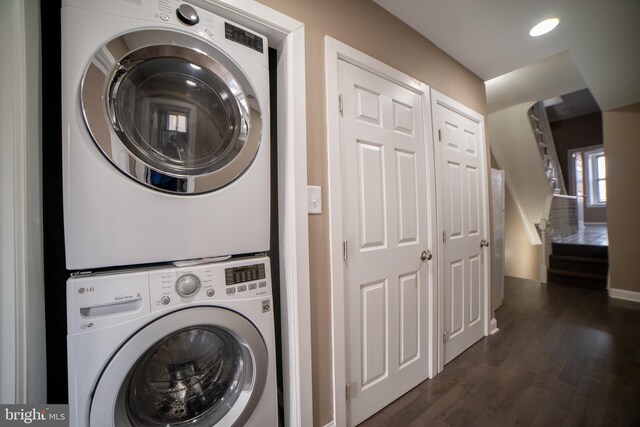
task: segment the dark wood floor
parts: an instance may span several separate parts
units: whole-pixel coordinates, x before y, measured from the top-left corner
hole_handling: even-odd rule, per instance
[[[563,236],[552,236],[552,241],[559,243],[582,245],[592,245],[607,246],[609,245],[608,238],[608,230],[606,224],[584,224],[583,228],[579,228],[575,234]]]
[[[500,333],[486,337],[449,364],[436,378],[426,381],[363,423],[362,427],[387,426],[554,426],[640,426],[640,304],[608,298],[605,292],[562,285],[545,284],[513,278],[506,278],[504,304],[496,313]]]

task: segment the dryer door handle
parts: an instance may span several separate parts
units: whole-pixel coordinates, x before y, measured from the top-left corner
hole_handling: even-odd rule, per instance
[[[108,110],[109,114],[109,118],[114,129],[121,131],[122,130],[118,123],[117,118],[115,115],[115,104],[119,87],[123,79],[134,66],[144,61],[142,60],[136,60],[128,58],[125,60],[121,61],[115,66],[115,70],[109,84],[107,92],[109,108]]]

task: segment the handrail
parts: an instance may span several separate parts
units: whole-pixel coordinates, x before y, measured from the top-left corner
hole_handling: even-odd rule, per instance
[[[577,196],[575,196],[564,194],[554,194],[554,197],[569,199],[576,199],[577,201]]]
[[[567,194],[562,172],[559,162],[547,114],[543,102],[537,102],[529,109],[529,117],[532,127],[542,158],[546,176],[553,190],[554,194]]]

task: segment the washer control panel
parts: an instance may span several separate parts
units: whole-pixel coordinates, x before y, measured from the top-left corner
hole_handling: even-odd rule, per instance
[[[162,268],[149,271],[149,290],[151,310],[156,311],[188,302],[229,300],[230,299],[243,299],[271,295],[269,258],[246,258],[216,263],[180,267]]]
[[[261,299],[269,301],[272,294],[270,274],[270,262],[268,257],[251,257],[183,267],[169,266],[145,270],[125,270],[118,272],[98,273],[72,277],[67,282],[67,317],[68,333],[74,333],[98,329],[139,317],[148,313],[168,309],[174,309],[185,303],[213,303],[217,301]]]
[[[250,293],[256,291],[259,295],[262,289],[267,287],[266,265],[263,263],[258,263],[254,264],[240,266],[225,268],[225,291],[227,295],[231,295],[240,294],[246,292]]]

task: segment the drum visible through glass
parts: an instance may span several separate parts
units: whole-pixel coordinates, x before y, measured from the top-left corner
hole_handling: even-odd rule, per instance
[[[242,390],[246,375],[248,361],[244,356],[241,346],[233,336],[222,329],[209,326],[187,328],[176,332],[158,342],[148,350],[134,366],[126,397],[126,408],[129,421],[135,426],[159,426],[206,423],[213,426],[231,409]]]

